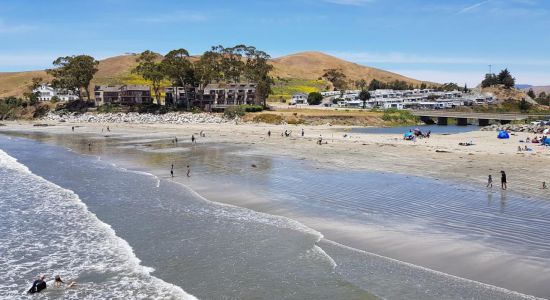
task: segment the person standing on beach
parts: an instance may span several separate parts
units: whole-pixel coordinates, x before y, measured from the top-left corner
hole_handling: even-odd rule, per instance
[[[501,171],[501,186],[502,190],[506,190],[507,188],[507,180],[506,173],[503,171]]]
[[[304,137],[304,129],[302,128],[301,132],[301,136]]]
[[[271,135],[271,131],[269,129],[267,133],[268,137],[272,136]]]
[[[195,142],[196,140],[193,134],[192,135],[191,140],[193,144],[197,143]]]
[[[547,189],[547,186],[545,181],[543,181],[542,184],[542,189]]]
[[[171,167],[171,171],[170,171],[172,179],[174,176],[174,166],[172,163]]]
[[[191,166],[187,165],[187,177],[190,177],[190,167]]]
[[[74,126],[72,126],[72,132],[74,132]]]
[[[488,188],[492,188],[493,184],[493,182],[492,175],[488,175],[488,181],[487,186]]]

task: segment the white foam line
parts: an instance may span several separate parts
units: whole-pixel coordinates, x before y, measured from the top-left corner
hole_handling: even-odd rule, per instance
[[[193,300],[197,298],[187,293],[180,287],[164,281],[150,274],[154,270],[153,268],[141,265],[141,261],[135,254],[132,247],[128,243],[127,241],[117,236],[115,230],[108,224],[103,222],[93,213],[89,210],[87,206],[78,196],[74,191],[66,189],[55,184],[38,175],[32,173],[28,167],[18,162],[16,158],[12,157],[0,148],[0,167],[9,169],[33,176],[38,180],[54,188],[59,189],[75,197],[72,198],[77,200],[79,205],[90,215],[90,218],[106,231],[113,238],[111,242],[113,242],[121,249],[125,250],[129,255],[127,256],[135,271],[139,273],[147,275],[160,284],[170,287],[177,294],[176,296],[186,299]]]
[[[470,283],[476,284],[488,289],[492,289],[498,291],[532,300],[544,300],[544,298],[540,298],[535,296],[525,294],[500,287],[469,279],[460,277],[442,272],[424,267],[384,256],[362,250],[341,244],[337,242],[326,239],[322,241],[333,245],[339,247],[366,255],[389,261],[403,265],[414,269],[418,269],[424,271],[436,274],[440,276],[451,278],[456,280],[463,281]]]

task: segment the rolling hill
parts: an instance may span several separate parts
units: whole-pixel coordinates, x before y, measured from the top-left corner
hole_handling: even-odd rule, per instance
[[[421,81],[386,71],[353,63],[319,52],[304,52],[271,59],[274,69],[272,73],[273,77],[285,78],[274,86],[275,95],[287,97],[294,92],[308,92],[322,90],[330,84],[320,79],[326,69],[341,69],[349,80],[365,79],[368,83],[372,78],[384,82],[399,80],[412,84],[419,85]],[[101,60],[92,84],[148,84],[140,77],[131,73],[131,69],[136,65],[137,55],[130,54],[113,57]],[[17,72],[8,72],[0,73],[0,98],[10,96],[20,96],[27,91],[33,77],[41,77],[48,82],[51,78],[44,70],[39,71]]]

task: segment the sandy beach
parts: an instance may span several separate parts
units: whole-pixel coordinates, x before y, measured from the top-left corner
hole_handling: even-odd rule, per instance
[[[325,168],[369,170],[430,177],[436,179],[446,179],[476,185],[485,185],[489,174],[493,176],[493,189],[500,189],[500,171],[504,170],[508,177],[508,190],[528,196],[550,198],[547,191],[541,189],[542,181],[550,182],[550,174],[545,166],[550,162],[550,149],[518,142],[528,137],[533,138],[535,134],[523,133],[513,133],[508,140],[497,140],[497,132],[478,131],[448,135],[433,135],[428,139],[419,139],[415,142],[402,140],[402,135],[349,133],[351,127],[251,124],[192,124],[178,125],[156,124],[140,124],[52,123],[47,127],[36,127],[30,122],[6,122],[1,131],[43,132],[63,134],[70,133],[72,125],[76,127],[75,132],[100,136],[141,135],[151,139],[177,137],[185,143],[194,134],[199,143],[218,143],[236,145],[248,145],[249,151],[271,155],[286,156],[313,162]],[[534,150],[518,152],[518,146],[526,146]],[[320,145],[316,143],[320,135],[328,144]],[[293,132],[289,138],[280,135],[286,130]],[[473,142],[474,146],[459,146],[461,142]],[[198,137],[201,131],[205,133],[206,137]],[[268,131],[272,131],[271,137],[266,136]],[[111,132],[105,130],[106,126],[110,126]],[[303,127],[304,137],[300,136]]]
[[[0,132],[28,138],[69,148],[78,153],[100,157],[123,168],[152,174],[160,181],[173,181],[184,185],[207,199],[295,220],[325,236],[319,243],[330,248],[331,243],[337,243],[374,254],[395,259],[460,277],[542,297],[549,293],[541,282],[550,277],[545,259],[538,261],[530,256],[546,257],[546,247],[535,247],[533,254],[515,241],[525,237],[534,245],[546,237],[545,218],[547,191],[541,189],[542,181],[550,181],[544,167],[550,157],[550,150],[538,146],[528,145],[533,151],[516,151],[521,139],[534,136],[524,133],[513,134],[509,140],[498,140],[495,132],[479,131],[451,134],[432,134],[431,138],[404,141],[401,134],[354,133],[352,127],[320,126],[278,126],[263,124],[157,124],[49,122],[47,127],[41,122],[6,122]],[[378,280],[373,291],[399,293],[392,288],[383,287],[387,264],[378,276],[368,278],[367,286]],[[523,221],[529,214],[541,222],[526,234]],[[508,191],[500,191],[500,169],[508,174]],[[486,193],[487,174],[493,174],[494,187]],[[170,164],[176,164],[176,178],[170,178]],[[191,178],[185,177],[185,166],[191,163]],[[352,282],[364,275],[357,274],[348,278]],[[322,145],[316,144],[320,136],[324,139]],[[196,144],[192,144],[190,136],[196,137]],[[289,137],[283,136],[285,131],[292,132]],[[470,141],[473,146],[459,146]],[[317,197],[324,204],[316,206]],[[541,204],[541,217],[536,213]],[[438,277],[436,283],[447,282]],[[339,250],[327,254],[336,256]],[[460,283],[467,290],[468,284]],[[320,177],[308,181],[311,176]],[[448,264],[455,260],[460,264]],[[434,289],[446,289],[443,285]]]

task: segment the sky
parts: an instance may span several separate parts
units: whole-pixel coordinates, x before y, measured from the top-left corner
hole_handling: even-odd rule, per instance
[[[276,57],[303,51],[319,51],[360,64],[395,72],[418,79],[436,82],[453,82],[473,86],[479,83],[492,65],[493,73],[507,67],[520,84],[550,85],[550,0],[544,0],[276,0],[272,1],[262,0],[189,1],[185,0],[0,0],[0,72],[43,69],[51,66],[51,62],[59,56],[89,54],[99,59],[126,53],[135,53],[150,49],[163,54],[173,49],[186,48],[191,54],[200,54],[214,45],[232,46],[239,44],[251,45]]]

